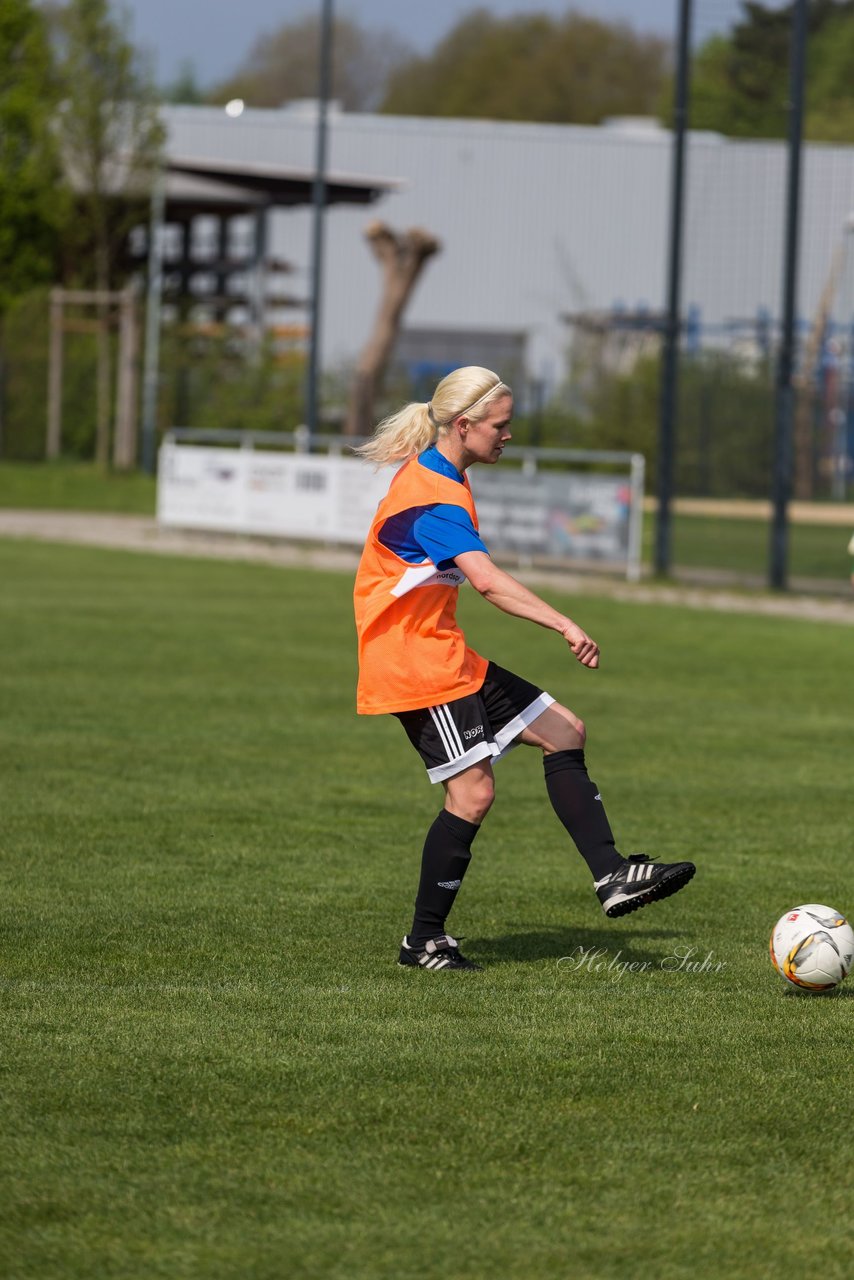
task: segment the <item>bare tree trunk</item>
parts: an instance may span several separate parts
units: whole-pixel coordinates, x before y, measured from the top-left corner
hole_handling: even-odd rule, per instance
[[[372,333],[359,359],[351,388],[345,434],[353,436],[369,436],[373,426],[375,400],[399,331],[403,312],[426,261],[441,248],[440,242],[428,232],[417,228],[398,234],[382,222],[374,221],[366,228],[365,235],[383,271],[383,286],[380,304]]]
[[[793,491],[795,498],[810,501],[814,496],[813,450],[813,425],[814,399],[820,392],[814,381],[814,371],[821,361],[821,355],[846,259],[846,242],[843,237],[837,244],[811,327],[805,342],[799,368],[793,375],[795,401]]]

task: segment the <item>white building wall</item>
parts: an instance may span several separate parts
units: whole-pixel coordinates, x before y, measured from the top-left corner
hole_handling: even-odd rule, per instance
[[[379,271],[361,234],[369,219],[379,217],[398,229],[420,224],[441,238],[444,250],[428,263],[407,312],[406,323],[415,327],[469,327],[527,331],[529,372],[555,383],[562,375],[570,333],[560,314],[578,310],[664,306],[672,138],[668,132],[355,115],[330,114],[329,168],[352,176],[402,179],[403,186],[371,207],[333,207],[327,216],[322,356],[326,369],[354,360],[368,334],[379,298]],[[755,317],[760,308],[780,314],[787,153],[783,143],[730,141],[698,133],[689,139],[683,302],[699,307],[705,325]],[[312,170],[315,124],[312,113],[248,110],[235,121],[214,108],[176,107],[165,112],[172,155],[260,162]],[[810,146],[805,155],[799,312],[812,317],[854,202],[854,148]],[[310,210],[274,212],[270,249],[298,265],[294,288],[309,293]],[[854,312],[854,299],[840,290],[838,313]]]

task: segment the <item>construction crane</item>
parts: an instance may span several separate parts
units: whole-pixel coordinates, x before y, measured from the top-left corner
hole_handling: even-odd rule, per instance
[[[794,379],[797,395],[797,411],[795,437],[795,493],[798,498],[808,500],[813,497],[813,436],[811,414],[812,403],[809,392],[821,353],[846,264],[850,237],[854,231],[854,211],[847,216],[843,225],[842,234],[835,247],[830,266],[804,347],[798,369]],[[838,486],[834,485],[834,497],[844,497],[844,477],[837,463],[833,474],[839,473],[842,479],[842,495],[835,492]],[[834,440],[834,453],[840,453],[839,441]]]

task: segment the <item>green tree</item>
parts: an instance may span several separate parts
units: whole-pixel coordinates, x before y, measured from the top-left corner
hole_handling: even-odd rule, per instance
[[[56,98],[56,85],[44,18],[29,0],[2,0],[0,7],[0,445],[4,434],[6,374],[6,317],[15,299],[54,276],[59,254],[59,238],[68,209],[60,180],[60,169],[49,121]]]
[[[778,10],[749,0],[743,4],[743,16],[728,36],[714,36],[699,50],[692,69],[691,126],[740,137],[783,137],[786,133],[792,4]],[[854,59],[854,0],[812,0],[808,12],[808,31],[805,134],[811,140],[854,141],[854,77],[850,74]]]
[[[43,17],[29,0],[2,0],[0,7],[0,318],[14,298],[37,284],[50,280],[56,268],[59,232],[63,224],[65,209],[60,183],[60,172],[50,121],[56,97],[56,82]]]
[[[94,279],[98,288],[110,288],[118,250],[129,227],[139,220],[140,207],[145,206],[159,162],[164,136],[152,85],[128,36],[124,17],[114,18],[109,0],[72,0],[55,14],[55,29],[62,100],[54,128],[68,176],[76,195],[81,215],[79,233],[94,249]]]
[[[541,13],[498,19],[482,8],[463,18],[427,57],[412,59],[392,76],[381,110],[396,114],[596,124],[609,115],[650,114],[656,110],[668,72],[668,43],[658,38],[638,34],[624,24],[610,24],[572,12],[560,19]]]
[[[854,141],[854,39],[854,3],[828,5],[829,11],[824,22],[812,36],[808,51],[807,103],[805,132],[808,139],[817,141],[848,142]]]
[[[319,49],[319,25],[317,17],[312,15],[262,35],[256,40],[242,67],[210,93],[211,102],[223,103],[233,98],[241,98],[253,107],[277,107],[287,100],[317,97]],[[349,111],[369,111],[377,108],[390,74],[410,56],[410,48],[393,33],[366,29],[353,19],[342,17],[334,21],[333,45],[332,94]]]
[[[163,137],[153,90],[127,34],[126,20],[113,17],[108,0],[72,0],[55,14],[55,29],[62,100],[54,125],[64,165],[77,200],[78,269],[85,283],[90,252],[95,286],[102,294],[112,287],[117,254],[130,227],[141,220],[159,160]],[[110,416],[110,371],[108,304],[102,297],[100,311],[96,438],[96,457],[105,465],[109,454]]]

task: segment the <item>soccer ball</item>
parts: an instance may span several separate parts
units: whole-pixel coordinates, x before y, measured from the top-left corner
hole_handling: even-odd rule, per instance
[[[833,989],[847,976],[854,960],[854,930],[842,914],[830,907],[819,904],[807,904],[792,909],[780,918],[773,929],[770,941],[770,956],[775,969],[791,985],[808,992],[821,992]]]

